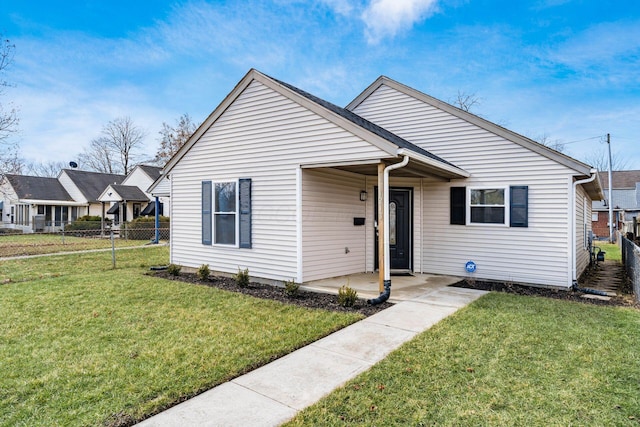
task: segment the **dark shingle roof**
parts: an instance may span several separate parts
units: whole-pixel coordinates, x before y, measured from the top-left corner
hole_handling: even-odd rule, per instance
[[[446,164],[457,167],[449,162],[408,141],[377,125],[346,109],[342,108],[291,85],[274,78],[270,77],[269,78],[282,85],[312,101],[350,121],[355,124],[385,139],[401,148],[404,148]]]
[[[116,184],[111,186],[120,196],[123,200],[132,201],[148,201],[149,199],[139,187],[135,186],[123,185]]]
[[[70,169],[64,169],[64,171],[74,183],[89,202],[97,202],[98,198],[108,185],[113,184],[120,184],[126,176],[117,174],[112,174],[93,172]]]
[[[160,167],[153,166],[147,165],[140,165],[140,168],[154,181],[160,177],[161,172],[162,168]]]
[[[74,201],[59,181],[55,178],[41,177],[21,175],[6,174],[5,176],[20,199],[44,200],[55,201]]]
[[[612,171],[612,189],[636,189],[636,183],[640,182],[640,170],[630,170],[626,171]],[[608,171],[600,171],[598,172],[603,188],[604,189],[608,189]]]

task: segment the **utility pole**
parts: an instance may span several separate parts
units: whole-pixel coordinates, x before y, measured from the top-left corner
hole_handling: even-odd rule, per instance
[[[609,157],[608,180],[608,198],[609,216],[608,214],[609,220],[609,243],[613,243],[614,240],[613,235],[613,212],[612,189],[612,159],[611,152],[610,135],[608,132],[607,136],[608,152]]]

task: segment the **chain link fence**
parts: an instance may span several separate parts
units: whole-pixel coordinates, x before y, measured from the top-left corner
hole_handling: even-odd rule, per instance
[[[155,221],[125,223],[114,226],[104,225],[99,221],[77,221],[71,224],[56,224],[56,231],[29,233],[24,233],[20,230],[5,228],[0,228],[0,257],[10,257],[82,250],[102,249],[111,247],[111,237],[112,233],[117,247],[142,245],[155,241],[156,236]],[[167,243],[170,239],[170,223],[161,221],[159,229],[159,243]]]
[[[640,302],[640,247],[630,240],[620,235],[621,240],[622,260],[627,277],[631,280],[635,297],[637,302]]]

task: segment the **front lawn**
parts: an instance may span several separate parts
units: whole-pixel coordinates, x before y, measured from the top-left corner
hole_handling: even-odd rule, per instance
[[[154,247],[118,252],[118,269],[111,270],[111,253],[79,254],[0,262],[0,276],[5,281],[0,290],[0,425],[114,425],[139,419],[270,361],[359,319],[360,315],[311,310],[224,291],[213,288],[160,279],[144,274],[150,265],[167,264],[168,247]]]
[[[360,425],[517,426],[622,425],[637,426],[640,421],[640,312],[636,309],[603,307],[543,298],[491,293],[425,332],[393,353],[380,363],[297,416],[289,425]]]

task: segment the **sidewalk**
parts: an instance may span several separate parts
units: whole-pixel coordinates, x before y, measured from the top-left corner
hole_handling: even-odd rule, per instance
[[[314,403],[359,374],[367,370],[401,345],[486,293],[482,291],[442,286],[431,290],[417,297],[404,301],[313,343],[258,369],[212,389],[137,424],[142,427],[159,426],[276,426],[294,417],[297,412]]]

